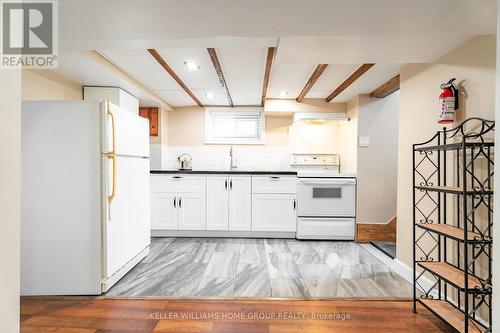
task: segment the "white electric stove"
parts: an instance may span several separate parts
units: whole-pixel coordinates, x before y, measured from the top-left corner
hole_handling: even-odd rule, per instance
[[[332,154],[293,154],[292,168],[298,171],[298,205],[297,238],[303,239],[355,240],[356,193],[356,174],[340,172],[340,160],[338,155]]]

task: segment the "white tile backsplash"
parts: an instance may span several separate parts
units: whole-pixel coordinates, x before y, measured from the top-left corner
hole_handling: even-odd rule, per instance
[[[157,169],[161,169],[162,159],[162,146],[159,144],[150,144],[150,169],[153,170]]]
[[[204,170],[218,170],[229,169],[230,163],[229,146],[164,146],[161,150],[161,167],[164,169],[178,169],[177,157],[183,153],[187,153],[191,155],[193,159],[192,164],[193,169]],[[286,170],[290,168],[291,154],[287,146],[266,147],[244,146],[233,146],[233,152],[234,160],[239,169],[246,170]]]

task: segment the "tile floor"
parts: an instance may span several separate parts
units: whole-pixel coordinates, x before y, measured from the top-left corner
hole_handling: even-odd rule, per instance
[[[288,239],[185,238],[152,238],[151,253],[109,291],[106,296],[178,296],[249,297],[397,297],[407,298],[411,296],[411,285],[379,260],[354,242],[316,241],[303,241]]]
[[[369,243],[371,243],[371,244],[394,260],[395,256],[396,258],[396,242],[382,241],[374,241]]]

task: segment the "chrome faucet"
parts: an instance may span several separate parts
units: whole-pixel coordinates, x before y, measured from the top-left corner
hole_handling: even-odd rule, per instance
[[[236,168],[238,167],[234,164],[233,147],[234,146],[230,146],[230,153],[229,151],[231,161],[230,162],[230,170],[238,169]]]

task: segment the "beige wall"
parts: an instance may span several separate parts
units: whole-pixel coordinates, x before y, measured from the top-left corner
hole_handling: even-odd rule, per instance
[[[342,172],[357,173],[357,140],[358,124],[359,102],[359,98],[357,95],[346,104],[346,110],[349,121],[341,124],[339,131],[339,135],[342,140],[342,143],[339,148],[338,152],[340,156],[341,168]]]
[[[412,259],[412,157],[411,148],[413,143],[425,141],[443,127],[436,122],[438,113],[437,104],[440,84],[455,76],[461,87],[462,95],[461,99],[460,118],[468,118],[474,116],[490,119],[494,119],[495,101],[495,74],[496,36],[478,36],[468,41],[430,64],[413,64],[403,65],[401,69],[400,104],[398,163],[397,246],[397,258],[410,266]]]
[[[493,309],[492,318],[500,318],[500,287],[499,283],[500,279],[500,265],[493,265],[493,293],[492,297],[493,301]],[[500,70],[496,69],[496,96],[495,115],[495,119],[500,119]],[[497,50],[496,58],[497,64],[500,64],[500,23],[500,1],[497,1],[497,40],[496,38],[497,45],[496,52]],[[500,258],[500,242],[493,242],[493,252],[492,256],[495,258]],[[494,213],[494,223],[496,226],[500,225],[500,213],[496,210]],[[492,332],[500,332],[500,324],[498,320],[494,320]],[[500,235],[500,228],[493,228],[493,239],[499,239]],[[500,207],[500,199],[498,195],[494,196],[494,207]],[[494,171],[496,175],[500,175],[500,163],[496,163]],[[500,135],[499,131],[495,131],[495,141],[500,143]],[[494,190],[497,194],[500,188],[500,182],[496,182],[494,186]],[[500,154],[498,144],[495,148],[496,155]]]
[[[66,78],[50,70],[22,70],[22,100],[82,100],[82,86],[77,83]]]
[[[0,70],[0,99],[1,103],[0,112],[0,167],[0,259],[2,266],[0,277],[0,332],[19,332],[19,301],[20,279],[20,179],[20,142],[21,130],[20,126],[21,88],[21,73],[17,70]]]
[[[205,109],[197,106],[190,106],[175,108],[174,111],[168,112],[167,129],[167,136],[168,138],[166,142],[161,139],[164,145],[175,146],[204,146],[205,118]],[[265,130],[266,142],[264,146],[288,146],[288,126],[291,125],[292,120],[291,116],[283,117],[266,116],[265,123]]]
[[[396,215],[397,205],[397,166],[398,140],[399,96],[399,91],[381,99],[371,98],[367,95],[360,95],[358,108],[357,135],[370,137],[369,147],[357,147],[357,190],[358,194],[357,209],[357,223],[387,223]]]

